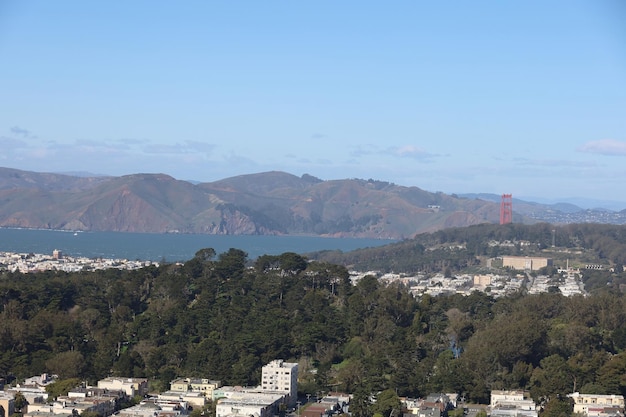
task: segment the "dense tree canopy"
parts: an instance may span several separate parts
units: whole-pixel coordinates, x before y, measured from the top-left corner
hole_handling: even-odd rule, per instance
[[[300,390],[310,394],[339,389],[356,393],[356,413],[368,409],[388,417],[395,407],[397,395],[421,396],[430,392],[455,391],[474,401],[487,401],[490,389],[529,389],[536,400],[546,403],[583,387],[602,393],[626,394],[626,334],[622,325],[626,320],[626,298],[609,286],[588,297],[564,297],[557,293],[494,299],[484,293],[415,299],[401,284],[384,285],[371,275],[352,285],[346,268],[326,262],[310,261],[294,253],[261,257],[250,268],[246,253],[235,248],[218,256],[209,248],[182,265],[167,264],[134,271],[112,270],[74,273],[48,272],[33,274],[6,273],[0,277],[0,376],[24,377],[47,372],[92,382],[108,375],[143,376],[154,380],[154,389],[166,389],[169,381],[180,375],[218,379],[227,384],[258,384],[261,366],[277,357],[301,363]],[[382,402],[373,410],[366,394],[377,391]],[[556,399],[550,407],[560,410]]]

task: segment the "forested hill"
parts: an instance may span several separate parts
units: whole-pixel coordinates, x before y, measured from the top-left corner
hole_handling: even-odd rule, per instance
[[[565,267],[568,260],[571,266],[590,264],[602,264],[608,269],[615,266],[622,268],[626,265],[626,225],[586,224],[571,224],[558,226],[545,223],[531,225],[513,224],[504,225],[484,224],[460,228],[449,228],[431,233],[418,234],[414,238],[375,248],[366,248],[344,253],[337,251],[325,251],[309,254],[309,258],[338,264],[361,271],[376,271],[401,273],[436,272],[448,268],[453,272],[461,272],[473,267],[475,270],[484,264],[484,260],[504,255],[543,256],[553,258]]]
[[[174,377],[191,376],[222,380],[226,384],[257,384],[262,364],[277,358],[301,363],[299,387],[302,393],[337,390],[360,394],[390,389],[401,395],[419,396],[432,392],[460,392],[470,401],[487,402],[490,389],[529,389],[536,401],[556,405],[572,391],[626,394],[626,327],[626,298],[606,287],[590,296],[565,298],[557,293],[494,299],[485,294],[415,299],[401,285],[384,286],[370,275],[352,286],[345,268],[322,262],[309,262],[294,253],[258,258],[253,268],[246,268],[246,254],[236,248],[217,256],[208,248],[181,265],[166,265],[134,271],[113,270],[67,274],[51,272],[34,274],[4,273],[0,277],[0,374],[9,380],[49,372],[68,378],[77,377],[91,382],[108,375],[151,378],[154,390],[164,390]]]

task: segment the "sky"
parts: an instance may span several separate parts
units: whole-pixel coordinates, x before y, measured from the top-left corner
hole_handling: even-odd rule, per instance
[[[626,3],[621,0],[421,1],[157,1],[0,0],[0,166],[40,172],[84,172],[117,176],[136,173],[166,173],[178,179],[208,182],[239,175],[279,170],[298,175],[309,174],[325,180],[352,178],[373,179],[445,193],[506,193],[556,201],[574,197],[626,202]]]

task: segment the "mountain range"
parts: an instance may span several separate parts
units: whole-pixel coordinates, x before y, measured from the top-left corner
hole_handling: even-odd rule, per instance
[[[135,174],[116,177],[72,175],[30,172],[0,167],[0,227],[42,228],[68,230],[167,233],[307,235],[396,239],[410,238],[416,234],[447,228],[499,222],[499,196],[482,194],[461,196],[429,192],[416,187],[407,187],[377,180],[347,179],[325,181],[306,174],[299,177],[288,173],[276,171],[237,176],[207,183],[193,183],[176,179],[164,174]],[[519,223],[535,223],[557,215],[570,216],[574,213],[589,212],[568,204],[549,205],[513,200],[513,221]],[[618,213],[603,210],[597,213],[608,213],[626,218],[626,210]]]

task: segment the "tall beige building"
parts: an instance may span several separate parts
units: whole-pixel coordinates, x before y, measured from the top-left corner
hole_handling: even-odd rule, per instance
[[[540,257],[533,257],[511,256],[502,256],[503,267],[507,267],[518,270],[529,270],[534,271],[542,268],[548,266],[552,266],[552,259],[548,258]]]

